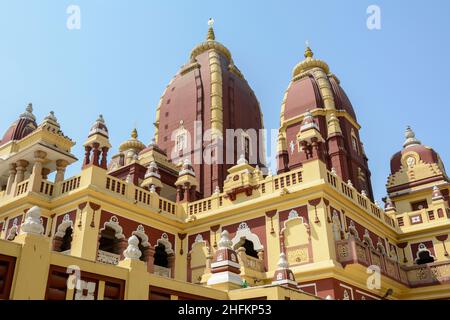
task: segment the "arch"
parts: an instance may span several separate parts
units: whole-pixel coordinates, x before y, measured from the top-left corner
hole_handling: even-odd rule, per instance
[[[298,215],[298,211],[292,210],[289,214],[288,219],[284,223],[283,227],[280,233],[283,235],[283,241],[285,246],[289,247],[309,244],[311,235],[310,232],[310,228],[309,224],[304,222],[304,218]]]
[[[100,231],[99,238],[99,250],[104,251],[115,254],[120,255],[122,250],[120,242],[125,241],[125,237],[123,234],[123,230],[119,223],[117,216],[112,216],[109,221],[105,222],[103,227]]]
[[[167,252],[167,248],[165,246],[162,242],[160,242],[155,246],[154,259],[154,265],[166,268],[169,268],[169,256]]]
[[[161,236],[161,238],[157,240],[157,242],[155,248],[155,250],[158,245],[163,245],[165,248],[166,253],[169,255],[174,253],[171,242],[169,240],[167,233],[163,233]]]
[[[55,237],[58,237],[63,238],[66,232],[67,228],[69,228],[69,227],[73,229],[73,222],[68,214],[65,214],[62,221],[58,226],[57,228],[57,232],[55,233]]]
[[[246,222],[243,222],[238,226],[235,237],[231,240],[232,242],[232,246],[235,250],[236,249],[240,248],[238,246],[243,244],[244,243],[242,239],[247,240],[252,242],[254,247],[254,250],[259,251],[263,250],[264,248],[260,241],[259,237],[255,234],[251,232],[251,230],[247,224]]]
[[[137,236],[140,240],[140,244],[141,246],[146,248],[150,246],[150,244],[148,240],[148,236],[145,232],[144,226],[140,224],[135,231],[132,232],[132,236],[133,235]]]
[[[189,267],[191,272],[190,279],[191,283],[200,283],[202,277],[205,272],[207,265],[207,258],[210,254],[208,244],[203,238],[201,234],[198,234],[195,239],[188,254]]]
[[[434,256],[432,255],[430,250],[422,243],[420,243],[418,247],[418,250],[416,256],[415,263],[419,265],[430,263],[434,262],[436,260]]]
[[[120,225],[117,217],[115,215],[111,217],[110,220],[105,222],[103,227],[100,231],[100,233],[108,228],[108,227],[114,230],[115,232],[115,237],[120,240],[125,239],[125,237],[123,233],[123,229]]]

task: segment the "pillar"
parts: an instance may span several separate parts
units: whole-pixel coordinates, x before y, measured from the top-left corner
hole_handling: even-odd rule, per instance
[[[147,269],[146,263],[137,259],[126,258],[119,262],[118,266],[124,268],[128,269],[128,278],[126,282],[125,295],[126,300],[149,300],[149,285]]]
[[[83,162],[83,168],[89,165],[90,163],[90,156],[92,148],[91,146],[85,146],[85,154]]]
[[[6,194],[9,194],[11,192],[12,186],[14,183],[16,179],[16,175],[17,173],[16,166],[18,166],[14,163],[10,164],[9,165],[9,175],[8,179],[7,184]]]
[[[56,161],[56,170],[55,183],[59,182],[64,181],[64,178],[67,165],[68,167],[68,162],[65,160],[64,160],[61,159]]]
[[[102,155],[100,165],[103,169],[107,169],[107,156],[109,148],[107,147],[102,147],[101,150],[102,150],[102,154],[100,155]]]
[[[43,235],[43,227],[40,223],[41,210],[37,207],[33,207],[27,212],[25,221],[22,225],[20,234],[16,236],[14,242],[21,244],[20,259],[17,260],[15,270],[15,283],[11,298],[14,300],[41,300],[45,297],[50,259],[50,247],[49,238]]]
[[[46,152],[38,150],[34,152],[34,162],[32,172],[30,178],[30,186],[32,191],[34,191],[39,192],[40,190],[42,179],[43,168],[43,164],[47,155]]]
[[[25,173],[29,164],[29,162],[25,160],[18,160],[16,164],[16,168],[17,172],[16,177],[16,184],[18,184],[23,181],[24,181]]]
[[[100,213],[99,211],[96,212],[93,226],[93,228],[91,224],[94,212],[90,205],[86,205],[86,203],[83,203],[78,206],[79,214],[81,219],[81,223],[74,225],[73,230],[73,236],[71,248],[71,255],[94,261],[96,260],[99,233]]]
[[[99,146],[100,146],[99,143],[95,143],[97,142],[93,143],[93,151],[92,164],[96,166],[99,166],[100,151]]]

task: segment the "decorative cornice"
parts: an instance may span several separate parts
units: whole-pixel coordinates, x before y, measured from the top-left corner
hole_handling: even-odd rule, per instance
[[[198,45],[193,49],[192,49],[190,57],[191,61],[194,61],[195,57],[196,57],[202,53],[210,50],[213,49],[223,54],[228,60],[231,64],[232,60],[231,54],[230,52],[225,46],[218,42],[214,40],[208,40]]]

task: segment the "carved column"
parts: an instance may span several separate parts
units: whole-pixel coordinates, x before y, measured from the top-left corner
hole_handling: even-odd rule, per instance
[[[43,165],[46,160],[47,153],[39,150],[34,152],[34,162],[31,177],[30,175],[30,180],[31,190],[34,191],[40,191],[41,183],[41,182],[43,178]]]
[[[168,267],[171,271],[171,278],[174,278],[175,264],[175,255],[172,253],[173,254],[169,254],[167,260],[168,258]]]
[[[182,186],[177,186],[176,193],[176,202],[179,202],[183,201],[184,197],[183,188]]]
[[[150,246],[147,251],[148,258],[147,263],[148,272],[152,274],[153,274],[154,270],[154,257],[155,251],[154,247]]]
[[[14,163],[10,164],[9,165],[9,175],[8,179],[7,184],[6,194],[9,194],[11,191],[12,186],[14,183],[16,179],[16,172],[17,174],[16,166],[18,166]]]
[[[91,146],[85,146],[85,154],[83,162],[83,168],[90,164],[90,156],[92,148]]]
[[[106,169],[107,169],[107,156],[109,148],[107,147],[103,147],[101,148],[102,152],[102,155],[100,165],[101,168]]]
[[[56,161],[56,170],[57,170],[55,178],[55,182],[59,182],[64,181],[64,178],[67,165],[68,167],[68,162],[65,160],[64,160],[61,159]]]
[[[100,146],[99,143],[95,143],[97,142],[93,143],[93,153],[92,164],[96,166],[99,166],[100,151],[99,146]]]
[[[18,160],[16,164],[16,168],[17,172],[16,177],[16,183],[19,183],[23,181],[25,176],[24,174],[27,169],[29,162],[25,160]]]
[[[47,180],[48,178],[49,172],[50,174],[50,169],[46,168],[42,168],[41,173],[41,175],[42,179]]]

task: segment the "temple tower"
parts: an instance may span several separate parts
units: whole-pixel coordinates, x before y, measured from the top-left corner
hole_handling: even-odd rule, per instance
[[[209,197],[217,187],[222,188],[228,169],[234,165],[242,153],[246,155],[250,163],[264,166],[264,152],[262,144],[262,137],[258,135],[258,130],[263,128],[263,121],[258,101],[253,91],[240,71],[235,65],[230,52],[227,48],[215,39],[212,19],[210,19],[206,40],[195,47],[191,52],[189,60],[169,83],[161,98],[157,109],[155,127],[155,140],[158,146],[167,156],[170,161],[180,167],[184,164],[184,159],[189,158],[199,184],[197,188],[198,197]],[[235,136],[227,136],[227,129],[236,129]],[[248,129],[254,129],[251,133]]]
[[[308,45],[305,51],[305,59],[296,65],[293,70],[292,77],[284,96],[281,108],[280,125],[277,148],[277,172],[282,173],[302,166],[305,162],[318,159],[324,162],[329,170],[333,170],[345,181],[351,181],[355,188],[360,191],[364,190],[372,200],[373,195],[367,158],[359,134],[360,126],[357,121],[353,106],[341,86],[338,78],[330,72],[330,69],[326,62],[314,58],[313,52]]]

